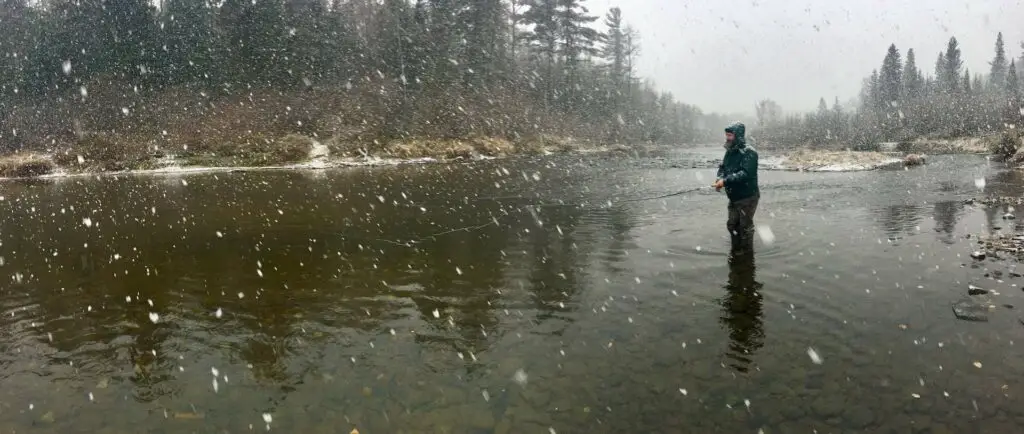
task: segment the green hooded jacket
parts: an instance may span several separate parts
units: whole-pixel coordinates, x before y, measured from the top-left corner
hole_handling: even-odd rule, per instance
[[[733,143],[725,145],[727,150],[717,173],[717,178],[723,180],[727,196],[730,201],[736,201],[760,195],[757,172],[758,166],[758,155],[755,149],[746,145],[745,134],[745,126],[738,122],[732,124],[725,128],[725,132],[732,132],[735,136]]]

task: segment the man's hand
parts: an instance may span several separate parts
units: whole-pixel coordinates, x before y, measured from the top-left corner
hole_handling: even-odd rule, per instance
[[[720,179],[711,185],[714,187],[716,191],[721,191],[721,190],[724,186],[724,180]]]

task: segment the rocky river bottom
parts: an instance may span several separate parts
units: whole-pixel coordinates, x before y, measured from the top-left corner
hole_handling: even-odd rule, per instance
[[[1024,193],[1024,177],[977,156],[938,156],[913,169],[843,173],[763,171],[753,254],[730,254],[724,195],[704,189],[666,198],[652,198],[711,184],[719,147],[649,155],[558,155],[454,164],[319,170],[80,177],[3,183],[0,207],[0,433],[114,433],[227,432],[364,433],[1010,433],[1024,427],[1024,295],[1017,258],[994,243],[1019,236],[1016,199]]]

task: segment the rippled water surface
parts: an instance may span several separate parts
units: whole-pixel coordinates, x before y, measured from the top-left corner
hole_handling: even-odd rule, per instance
[[[702,162],[719,156],[720,148],[653,155],[567,157],[350,170],[75,178],[26,184],[4,183],[0,217],[0,432],[205,432],[396,433],[781,432],[963,433],[1018,432],[1024,425],[1022,327],[1018,319],[1022,293],[1011,264],[969,258],[976,245],[967,234],[1016,230],[1002,210],[963,205],[984,178],[986,193],[1020,194],[1023,181],[976,156],[936,157],[925,168],[846,174],[764,171],[754,255],[730,255],[724,195],[705,190],[663,199],[637,200],[710,184],[715,170]],[[966,296],[969,283],[991,290],[988,322],[957,321],[950,304]]]

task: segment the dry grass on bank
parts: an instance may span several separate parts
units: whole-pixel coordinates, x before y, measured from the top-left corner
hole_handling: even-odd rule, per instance
[[[45,175],[52,173],[55,169],[55,165],[53,161],[45,155],[30,153],[18,153],[0,157],[0,177],[11,178],[33,177]]]
[[[870,169],[900,162],[896,157],[878,152],[854,151],[832,151],[798,150],[787,154],[781,163],[785,168],[797,170],[818,170],[831,168],[840,169]]]

